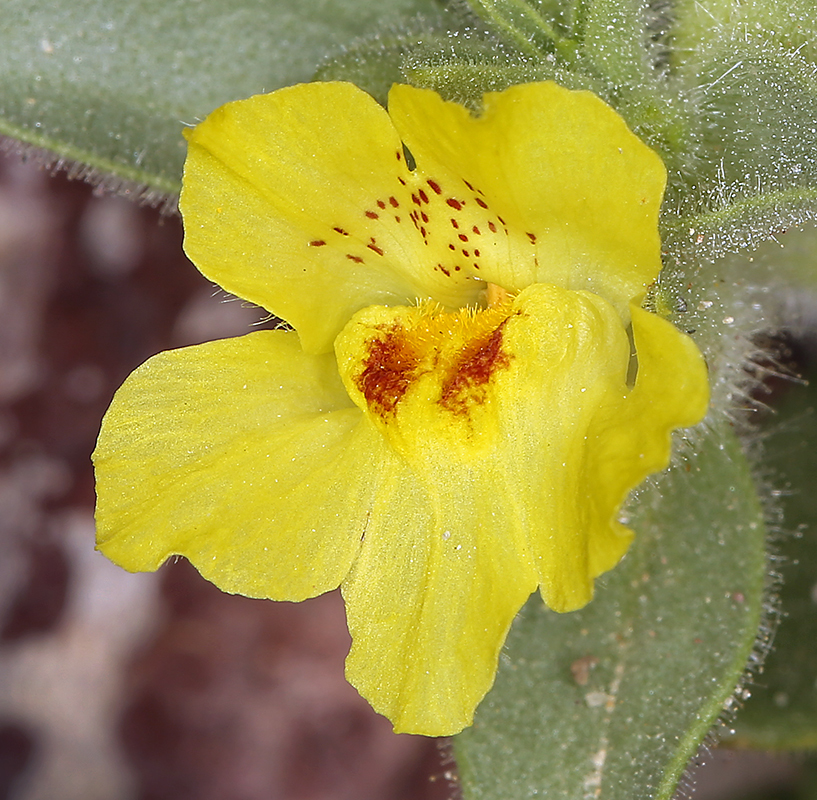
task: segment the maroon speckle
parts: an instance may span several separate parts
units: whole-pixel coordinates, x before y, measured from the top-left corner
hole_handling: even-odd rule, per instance
[[[438,195],[440,195],[442,191],[441,188],[437,182],[431,179],[427,179],[427,183],[434,192]]]
[[[424,223],[428,223],[429,222],[429,218],[427,214],[424,212],[422,212],[421,215],[422,219]]]
[[[370,210],[365,211],[365,216],[370,219],[378,219],[379,215],[375,212]]]
[[[446,277],[450,277],[450,271],[445,267],[441,264],[438,265],[440,269],[446,276]]]
[[[459,241],[467,242],[468,240],[468,236],[464,234],[459,234],[458,237],[461,240]]]
[[[401,161],[402,159],[402,154],[400,151],[396,151],[396,157],[398,161]]]
[[[398,176],[398,180],[401,185],[406,186],[406,182],[403,178]]]
[[[462,268],[458,265],[455,265],[454,269],[456,270],[454,271],[460,271],[461,269]]]
[[[422,204],[419,198],[416,194],[412,193],[411,197],[414,204],[418,205],[418,206]]]
[[[472,228],[473,233],[479,235],[481,235],[481,233],[479,229],[475,224]]]
[[[464,204],[459,201],[453,198],[449,198],[445,201],[448,205],[456,210],[461,210]]]
[[[393,208],[395,208],[399,207],[399,203],[397,199],[393,196],[389,196],[389,202]]]
[[[423,203],[428,204],[429,200],[427,194],[421,189],[417,190],[421,199]]]
[[[385,202],[381,200],[377,200],[377,205],[381,210],[385,209],[386,205]]]
[[[537,239],[536,235],[532,233],[526,233],[531,243],[535,243]]]
[[[480,251],[479,249],[475,249],[474,252],[475,257],[479,258],[481,256]]]
[[[427,234],[426,228],[423,226],[421,226],[420,231],[422,236],[425,238]]]
[[[316,247],[325,246],[326,242],[323,240],[314,240],[309,242],[309,246]]]
[[[449,244],[448,246],[450,250],[454,251],[456,248],[454,244]]]
[[[462,252],[462,253],[466,258],[470,257],[470,254],[468,250],[463,249]]]
[[[383,254],[383,250],[376,245],[374,244],[368,244],[367,247],[371,250],[375,252],[379,255],[382,256]]]
[[[475,269],[479,270],[480,268],[479,264],[475,262],[474,261],[473,265]]]
[[[459,227],[459,225],[456,219],[455,218],[451,218],[450,221],[452,226],[456,229],[460,228]]]
[[[394,218],[397,223],[400,223],[401,221],[401,217],[397,215],[395,215]]]
[[[504,226],[506,226],[506,224],[503,218],[498,215],[497,214],[497,218],[500,223]]]
[[[472,184],[468,181],[464,179],[463,180],[464,184],[468,187],[469,190],[474,191],[474,188]]]
[[[351,260],[356,263],[363,263],[363,258],[352,254],[348,254],[346,255],[347,259]]]
[[[481,198],[477,197],[475,199],[476,203],[482,208],[487,210],[488,206]]]
[[[490,230],[494,233],[497,231],[496,225],[491,221],[489,221],[488,224]]]
[[[343,229],[339,227],[334,227],[333,230],[340,234],[344,236],[348,236],[350,234]]]

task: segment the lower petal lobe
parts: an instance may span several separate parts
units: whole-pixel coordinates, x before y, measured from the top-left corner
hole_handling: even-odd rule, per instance
[[[172,554],[185,555],[205,577],[227,592],[284,600],[301,600],[339,586],[358,550],[372,494],[369,432],[339,382],[333,356],[305,356],[293,332],[265,331],[157,355],[137,370],[119,390],[104,421],[94,459],[98,484],[97,522],[99,550],[130,571],[153,570]]]

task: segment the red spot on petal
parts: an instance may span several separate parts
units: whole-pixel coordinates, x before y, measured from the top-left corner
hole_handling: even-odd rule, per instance
[[[377,213],[373,211],[368,210],[365,212],[365,216],[370,219],[377,219],[380,217]]]
[[[463,249],[461,252],[466,258],[471,256],[468,250]]]
[[[456,248],[454,244],[449,244],[448,246],[450,250],[454,251]]]
[[[334,227],[333,230],[340,234],[344,236],[348,236],[350,234],[343,229],[339,227]]]
[[[406,186],[406,182],[403,178],[398,176],[398,180],[401,185]]]
[[[479,258],[481,256],[480,251],[481,250],[475,249],[474,252],[475,257]]]
[[[346,255],[347,259],[351,260],[356,263],[363,263],[363,258],[360,257],[352,254],[348,254]]]
[[[488,224],[490,230],[494,233],[497,231],[496,225],[491,221],[489,221]]]
[[[462,268],[458,265],[455,265],[454,269],[456,270],[454,271],[460,271],[461,269]]]
[[[395,208],[399,207],[399,203],[397,199],[393,196],[389,196],[389,202],[393,208]]]
[[[459,225],[456,219],[455,218],[451,218],[450,221],[452,226],[456,229],[460,228],[459,227]]]
[[[396,151],[396,157],[398,161],[401,161],[402,159],[402,154],[400,151]]]
[[[422,236],[425,238],[427,234],[426,228],[422,226],[421,225],[420,231]]]
[[[429,218],[428,215],[424,212],[423,211],[421,215],[423,222],[427,223],[429,222]]]
[[[500,223],[504,226],[506,226],[506,224],[503,218],[498,215],[497,214],[497,218]]]
[[[530,232],[526,233],[531,243],[535,243],[537,239],[536,235]]]
[[[475,224],[472,229],[473,233],[478,234],[476,235],[481,235],[481,233],[479,229]]]
[[[441,188],[437,182],[431,179],[427,179],[427,183],[434,192],[438,195],[440,195],[442,191]]]
[[[381,210],[385,209],[386,205],[385,202],[381,200],[377,200],[377,205]]]
[[[367,247],[371,250],[375,252],[379,255],[382,256],[383,254],[383,250],[376,245],[374,244],[368,244]]]
[[[314,240],[309,242],[309,246],[316,247],[325,246],[326,242],[323,240]]]
[[[427,194],[421,189],[417,190],[421,199],[423,203],[428,204],[429,200]]]
[[[461,241],[466,242],[468,241],[468,236],[464,234],[459,234],[458,237]]]
[[[448,277],[450,277],[450,271],[445,267],[441,264],[438,264],[438,266],[443,273]]]
[[[395,215],[394,218],[397,223],[400,223],[401,221],[401,217],[397,215]]]
[[[464,204],[459,201],[453,198],[448,198],[446,201],[447,205],[448,205],[456,210],[461,210]]]
[[[464,184],[472,191],[474,191],[474,188],[472,184],[468,181],[464,179],[463,180]]]
[[[475,269],[479,270],[480,268],[479,264],[475,262],[474,261],[473,265]]]
[[[475,199],[476,203],[482,208],[487,210],[488,206],[481,198],[477,197]]]

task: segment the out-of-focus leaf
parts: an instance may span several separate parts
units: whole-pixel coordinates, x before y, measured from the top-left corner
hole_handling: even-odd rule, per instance
[[[555,800],[669,798],[687,762],[725,705],[731,705],[734,690],[753,647],[760,620],[765,581],[764,523],[745,457],[727,425],[698,440],[696,455],[690,454],[653,485],[643,489],[633,505],[636,541],[624,561],[603,580],[591,605],[578,612],[557,616],[534,597],[514,624],[495,687],[480,707],[474,726],[455,739],[455,747],[466,800],[519,800],[542,796]]]
[[[764,464],[771,472],[782,490],[778,499],[783,515],[784,532],[775,548],[781,558],[779,569],[783,577],[780,600],[783,617],[763,671],[755,680],[751,698],[737,716],[734,741],[740,746],[768,749],[817,749],[817,502],[814,491],[817,475],[817,382],[807,386],[790,387],[779,409],[779,416],[769,421]],[[811,369],[810,379],[817,380],[817,370]]]
[[[0,133],[161,193],[177,192],[185,150],[181,128],[194,123],[225,102],[311,78],[320,60],[358,37],[394,26],[411,14],[439,14],[436,0],[232,0],[29,0],[5,0],[0,18]]]

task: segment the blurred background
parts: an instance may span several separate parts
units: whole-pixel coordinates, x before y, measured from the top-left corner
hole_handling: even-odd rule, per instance
[[[23,800],[447,800],[456,796],[456,771],[445,743],[414,736],[396,736],[343,679],[343,662],[350,643],[338,592],[302,604],[274,603],[224,595],[206,582],[183,560],[167,564],[156,574],[129,575],[93,551],[93,478],[90,459],[100,420],[116,388],[137,365],[160,350],[241,334],[263,323],[265,312],[229,298],[200,275],[182,254],[180,220],[52,174],[16,156],[0,157],[0,799]],[[795,798],[809,765],[795,757],[786,759],[722,751],[701,753],[695,797],[704,800]]]

